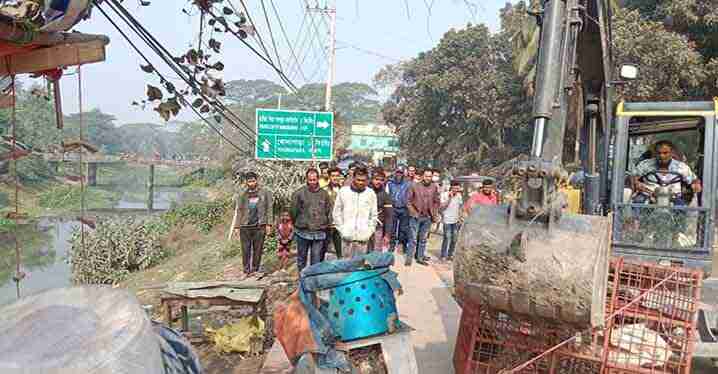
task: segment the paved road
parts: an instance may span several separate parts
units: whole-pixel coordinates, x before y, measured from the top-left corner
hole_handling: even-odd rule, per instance
[[[416,263],[410,267],[404,267],[403,255],[397,255],[395,270],[399,273],[399,278],[405,293],[397,299],[397,306],[401,319],[417,330],[412,333],[412,340],[414,347],[419,373],[424,374],[442,374],[454,372],[452,358],[460,317],[460,309],[453,298],[449,289],[432,267],[423,266]]]

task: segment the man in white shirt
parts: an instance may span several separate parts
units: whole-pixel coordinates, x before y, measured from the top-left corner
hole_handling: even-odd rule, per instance
[[[342,254],[344,258],[349,258],[367,253],[368,241],[374,232],[378,222],[377,200],[376,195],[371,188],[367,188],[368,178],[368,171],[366,167],[360,166],[355,169],[353,178],[350,185],[342,187],[336,197],[333,210],[333,222],[342,239]]]
[[[631,172],[631,180],[635,194],[633,201],[635,203],[645,203],[650,201],[653,196],[655,188],[662,184],[667,186],[671,193],[671,200],[674,205],[680,206],[689,204],[691,202],[685,200],[682,194],[682,184],[690,185],[694,193],[701,192],[702,186],[699,179],[693,172],[689,166],[683,162],[673,158],[673,144],[669,141],[662,140],[655,144],[655,157],[644,160],[637,164]]]
[[[458,233],[460,227],[461,215],[461,209],[463,202],[460,183],[456,181],[451,181],[449,191],[442,194],[440,209],[442,213],[443,229],[443,238],[441,250],[440,261],[452,260]]]

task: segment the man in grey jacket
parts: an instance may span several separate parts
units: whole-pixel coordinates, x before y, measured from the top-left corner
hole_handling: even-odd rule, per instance
[[[233,222],[233,231],[239,231],[244,270],[245,275],[249,276],[260,268],[263,251],[263,246],[265,238],[271,231],[273,219],[273,199],[271,192],[259,186],[257,173],[249,172],[245,174],[246,189],[237,194],[235,198],[236,204]]]
[[[297,247],[297,261],[299,272],[307,265],[308,256],[311,266],[320,262],[327,230],[332,222],[332,204],[328,192],[319,188],[319,170],[311,168],[306,171],[306,185],[295,192],[292,197],[290,211],[291,218],[294,224]]]

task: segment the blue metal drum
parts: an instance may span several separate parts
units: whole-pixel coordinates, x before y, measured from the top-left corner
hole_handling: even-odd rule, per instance
[[[380,276],[389,270],[387,269],[352,272],[341,285],[331,289],[323,290],[317,293],[319,300],[319,310],[329,321],[333,329],[340,337],[340,341],[349,341],[385,333],[391,328],[392,330],[399,326],[398,315],[392,290],[388,283]]]

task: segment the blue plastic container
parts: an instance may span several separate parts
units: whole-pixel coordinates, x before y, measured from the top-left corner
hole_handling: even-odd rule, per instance
[[[399,326],[398,315],[394,296],[390,286],[381,276],[389,269],[354,271],[342,284],[334,288],[318,292],[320,312],[328,319],[333,329],[339,336],[341,341],[350,341],[384,333]]]

